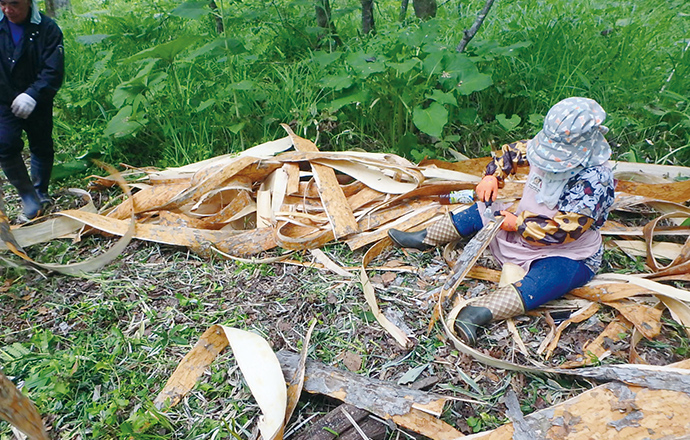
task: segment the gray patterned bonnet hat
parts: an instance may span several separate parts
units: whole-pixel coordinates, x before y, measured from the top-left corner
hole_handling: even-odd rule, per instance
[[[532,139],[528,141],[527,156],[529,163],[545,171],[558,173],[567,171],[580,166],[585,167],[601,165],[611,157],[611,149],[604,136],[609,130],[602,124],[606,117],[606,113],[600,105],[592,99],[579,97],[572,97],[563,100],[554,105],[549,111],[544,121],[543,129]]]

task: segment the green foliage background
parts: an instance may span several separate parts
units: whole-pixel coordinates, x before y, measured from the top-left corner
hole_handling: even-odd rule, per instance
[[[682,0],[616,1],[563,1],[511,0],[496,2],[481,30],[462,55],[454,49],[482,6],[484,1],[445,2],[436,18],[420,23],[409,10],[406,22],[399,22],[400,2],[388,0],[375,3],[376,34],[361,36],[359,1],[332,0],[334,24],[344,43],[341,47],[315,23],[313,0],[217,1],[218,9],[212,12],[207,1],[158,0],[154,1],[73,0],[73,10],[57,18],[66,35],[67,81],[58,96],[58,143],[65,174],[84,166],[88,157],[102,155],[107,161],[137,165],[175,166],[235,151],[284,136],[279,123],[290,123],[298,134],[316,140],[320,148],[338,150],[358,148],[373,151],[392,151],[420,161],[424,156],[451,159],[450,148],[469,156],[480,156],[510,140],[534,136],[550,106],[569,95],[595,98],[607,110],[616,157],[624,160],[682,164],[690,164],[690,49],[690,5]],[[218,34],[216,20],[222,20],[225,32]]]

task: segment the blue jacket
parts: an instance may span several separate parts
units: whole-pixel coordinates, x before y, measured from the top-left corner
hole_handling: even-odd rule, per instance
[[[26,23],[24,34],[16,48],[13,42],[6,16],[0,22],[0,105],[10,105],[16,96],[22,93],[26,93],[36,100],[39,105],[46,103],[50,104],[62,84],[64,76],[64,62],[63,33],[55,22],[44,14],[40,14],[41,18],[40,24]]]

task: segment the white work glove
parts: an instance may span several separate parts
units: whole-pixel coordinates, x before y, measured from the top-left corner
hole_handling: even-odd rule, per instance
[[[30,114],[32,113],[36,106],[36,100],[29,95],[25,93],[20,93],[14,100],[11,106],[11,110],[15,116],[23,119],[27,119]]]

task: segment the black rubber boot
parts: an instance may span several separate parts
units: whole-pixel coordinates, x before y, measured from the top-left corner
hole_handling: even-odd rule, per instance
[[[53,166],[53,159],[47,159],[39,158],[32,154],[31,157],[31,179],[40,202],[44,205],[52,204],[52,199],[49,194],[48,190]]]
[[[475,346],[477,339],[477,329],[489,323],[493,320],[493,315],[490,309],[483,307],[479,307],[468,305],[463,308],[459,313],[455,321],[455,329],[459,337],[467,344],[471,346]]]
[[[20,155],[0,162],[0,164],[8,180],[17,190],[22,201],[24,216],[28,219],[32,219],[38,216],[42,213],[42,206],[22,159]]]
[[[432,246],[426,244],[422,242],[426,237],[427,233],[426,229],[414,232],[405,232],[394,229],[388,229],[388,235],[397,246],[404,248],[414,248],[423,251],[428,249]]]

